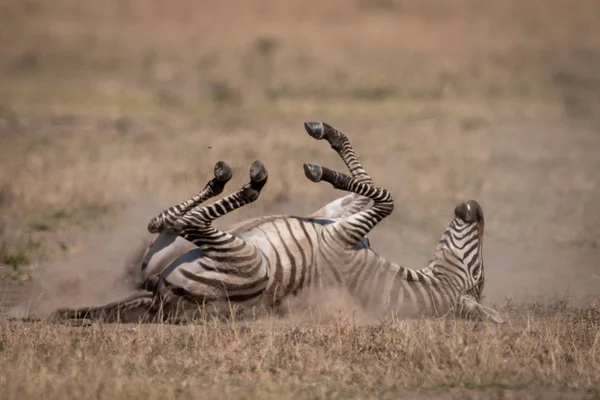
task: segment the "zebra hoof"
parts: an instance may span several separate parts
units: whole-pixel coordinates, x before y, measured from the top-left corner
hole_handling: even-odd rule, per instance
[[[309,135],[318,140],[319,140],[323,139],[325,135],[325,131],[322,123],[320,122],[305,122],[304,125],[305,129]]]
[[[323,172],[321,167],[317,165],[309,164],[304,164],[304,171],[306,176],[310,181],[315,182],[319,182],[321,181]]]
[[[214,176],[216,180],[220,183],[226,183],[231,179],[232,175],[232,170],[230,166],[226,163],[222,161],[220,161],[215,164],[214,169]]]
[[[252,183],[262,183],[266,182],[268,175],[267,171],[265,167],[261,161],[257,160],[251,165],[250,172],[250,179]]]

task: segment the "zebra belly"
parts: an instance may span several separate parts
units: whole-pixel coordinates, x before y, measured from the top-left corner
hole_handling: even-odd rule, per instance
[[[239,236],[249,243],[255,245],[262,253],[270,269],[270,276],[263,300],[267,306],[277,306],[285,297],[296,294],[311,284],[315,281],[315,255],[318,244],[317,237],[317,231],[314,225],[300,218],[281,217],[267,220]]]
[[[174,261],[183,256],[185,260],[189,260],[190,256],[184,256],[189,252],[199,248],[184,238],[174,234],[163,234],[156,235],[156,236],[147,251],[141,266],[141,282],[146,282],[149,277],[158,275]]]
[[[296,294],[303,290],[318,290],[342,283],[343,279],[337,270],[337,266],[321,258],[319,248],[321,244],[318,238],[319,230],[333,221],[329,219],[313,219],[285,216],[269,216],[244,221],[226,230],[230,233],[257,247],[261,252],[269,272],[268,282],[263,282],[264,275],[252,277],[237,277],[232,273],[224,274],[208,270],[202,266],[217,267],[200,249],[187,240],[172,234],[160,234],[150,248],[142,266],[142,275],[143,281],[158,275],[169,285],[182,289],[191,298],[195,295],[216,301],[226,295],[234,302],[249,305],[255,304],[256,292],[264,289],[263,300],[266,305],[273,306],[279,304],[285,297]],[[365,248],[369,246],[367,238],[363,238],[356,248]],[[237,286],[236,290],[224,290],[228,284]],[[213,283],[220,280],[225,284],[220,287]],[[238,289],[245,282],[249,288]]]

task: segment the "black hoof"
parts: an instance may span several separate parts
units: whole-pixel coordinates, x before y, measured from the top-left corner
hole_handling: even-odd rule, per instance
[[[220,183],[226,183],[231,179],[232,175],[232,171],[230,166],[226,163],[222,161],[220,161],[215,164],[214,169],[214,176],[216,180]]]
[[[454,212],[456,217],[457,217],[468,223],[476,222],[483,222],[483,212],[481,206],[474,200],[470,200],[460,204],[456,207]]]
[[[250,172],[250,178],[252,183],[262,183],[266,181],[268,176],[267,170],[266,170],[265,166],[261,162],[257,160],[251,165]]]
[[[316,139],[320,140],[324,138],[325,132],[323,125],[321,122],[305,122],[304,125],[305,129],[309,135]]]
[[[321,181],[323,172],[321,167],[317,165],[309,164],[304,164],[304,171],[307,178],[313,182],[319,182]]]

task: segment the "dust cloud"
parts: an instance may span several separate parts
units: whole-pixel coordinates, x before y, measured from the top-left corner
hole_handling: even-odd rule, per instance
[[[152,204],[145,205],[135,204],[121,213],[115,227],[105,231],[93,233],[86,232],[77,238],[76,250],[63,257],[59,257],[38,267],[27,300],[9,309],[8,314],[13,317],[36,316],[43,316],[60,307],[73,307],[96,306],[120,299],[134,292],[140,276],[139,269],[145,250],[150,243],[151,235],[145,230],[150,215],[154,215],[156,208]]]
[[[383,319],[383,313],[376,310],[368,309],[364,307],[343,288],[332,287],[316,291],[305,291],[287,299],[279,306],[278,311],[280,318],[276,320],[267,316],[255,322],[259,324],[282,325],[289,325],[290,323],[303,326],[310,325],[319,325],[332,323],[342,321],[349,322],[355,325],[362,325],[373,324],[379,322]]]

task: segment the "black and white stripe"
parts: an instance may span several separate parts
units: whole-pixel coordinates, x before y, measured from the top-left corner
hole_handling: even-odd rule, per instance
[[[207,183],[203,189],[196,195],[180,204],[172,206],[155,217],[150,221],[147,228],[150,233],[162,233],[175,232],[174,225],[179,219],[195,207],[216,196],[222,193],[226,184],[232,178],[232,172],[230,167],[225,162],[219,161],[214,168],[214,178]]]

